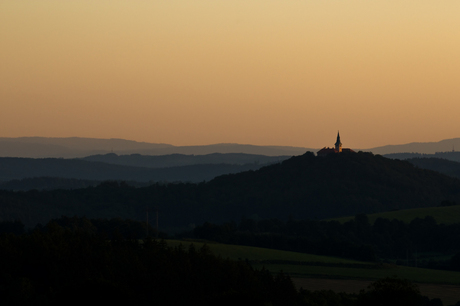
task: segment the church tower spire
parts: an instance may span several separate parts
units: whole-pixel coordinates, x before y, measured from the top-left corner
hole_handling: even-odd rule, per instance
[[[347,154],[356,152],[349,148],[342,148],[342,143],[341,143],[339,131],[338,131],[337,135],[337,139],[334,147],[330,148],[331,147],[325,147],[317,152],[317,156],[326,156],[330,154],[341,153]]]
[[[337,139],[337,140],[335,144],[335,148],[339,153],[342,152],[342,144],[340,140],[340,137],[339,132],[338,130]]]

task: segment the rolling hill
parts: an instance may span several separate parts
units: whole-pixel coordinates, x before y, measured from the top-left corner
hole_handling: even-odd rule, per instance
[[[446,139],[436,142],[414,142],[406,144],[394,145],[390,145],[382,146],[364,150],[362,151],[369,151],[375,154],[381,154],[402,153],[406,152],[413,153],[430,154],[434,154],[437,152],[450,152],[454,149],[460,147],[460,138],[454,138],[452,139]]]
[[[240,207],[240,213],[249,216],[255,214],[263,218],[290,214],[304,218],[324,218],[328,216],[353,215],[357,213],[370,213],[409,208],[437,206],[443,200],[454,200],[460,198],[460,181],[432,171],[417,168],[408,162],[388,159],[381,156],[368,153],[346,154],[332,154],[323,158],[314,156],[311,152],[301,156],[297,156],[276,165],[262,168],[258,171],[220,176],[207,184],[219,192],[220,206],[225,205],[227,198]]]
[[[405,161],[393,160],[369,153],[343,154],[334,154],[324,157],[317,157],[312,153],[308,152],[303,155],[294,157],[277,164],[235,174],[222,175],[208,182],[196,184],[156,184],[146,187],[136,188],[114,182],[101,184],[100,186],[73,190],[14,192],[4,191],[0,193],[0,220],[22,220],[29,225],[65,215],[87,216],[92,218],[105,217],[118,217],[145,220],[146,207],[154,207],[160,211],[160,223],[163,228],[186,227],[207,221],[216,222],[240,220],[242,216],[265,219],[276,218],[286,219],[290,216],[300,219],[319,219],[353,215],[360,213],[374,213],[394,210],[437,206],[444,200],[460,202],[460,180],[443,175],[433,171],[420,169]]]
[[[0,181],[4,182],[14,180],[19,180],[27,178],[32,178],[51,177],[56,178],[101,181],[108,180],[117,180],[145,182],[175,182],[179,181],[188,182],[200,182],[210,180],[215,177],[220,175],[250,170],[254,170],[260,168],[264,164],[252,163],[239,165],[222,163],[208,164],[196,164],[173,167],[152,168],[112,164],[103,162],[74,159],[49,158],[43,159],[19,158],[0,158]]]
[[[266,164],[279,162],[292,157],[290,156],[269,156],[256,154],[234,153],[215,153],[202,155],[184,154],[179,154],[157,155],[156,156],[136,154],[124,155],[118,155],[113,153],[83,157],[82,160],[89,161],[102,162],[110,164],[129,166],[138,167],[157,168],[176,167],[180,166],[197,165],[226,164],[236,165],[259,164]]]

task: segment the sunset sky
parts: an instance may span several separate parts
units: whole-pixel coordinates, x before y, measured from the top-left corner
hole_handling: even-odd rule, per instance
[[[333,145],[337,131],[341,134],[344,147],[367,148],[390,144],[437,141],[460,136],[460,0],[392,0],[379,1],[293,0],[168,0],[163,1],[131,0],[66,1],[60,0],[1,0],[0,5],[0,137],[17,137],[24,136],[118,138],[176,145],[199,145],[221,143],[300,146],[314,148]]]

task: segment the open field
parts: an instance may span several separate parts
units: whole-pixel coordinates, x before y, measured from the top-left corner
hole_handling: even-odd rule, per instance
[[[318,278],[355,279],[375,280],[389,276],[396,276],[410,280],[419,283],[433,283],[455,285],[460,285],[460,273],[458,272],[428,269],[400,266],[389,264],[378,264],[325,256],[307,254],[245,246],[229,245],[214,243],[207,243],[213,253],[224,258],[248,260],[255,268],[260,268],[264,267],[273,272],[283,271],[294,277],[307,278],[313,277]],[[192,242],[172,240],[167,240],[168,245],[175,246],[181,243],[186,247]],[[193,242],[194,246],[199,249],[206,242]]]
[[[369,222],[373,224],[377,218],[391,219],[389,220],[395,219],[400,220],[404,222],[409,223],[414,219],[418,217],[423,219],[427,216],[432,216],[436,220],[438,224],[451,224],[460,222],[460,205],[455,205],[457,206],[439,207],[419,208],[386,212],[375,214],[368,214]],[[354,216],[348,216],[350,217],[345,217],[330,219],[328,220],[338,220],[341,224],[354,218]]]
[[[354,280],[332,279],[304,278],[292,278],[293,282],[297,288],[304,288],[312,291],[323,290],[331,290],[335,292],[355,293],[356,295],[361,290],[366,288],[372,282],[367,280]],[[425,284],[417,284],[423,296],[427,296],[432,299],[435,298],[440,298],[445,306],[453,305],[460,300],[460,286],[433,284]]]
[[[365,289],[371,282],[381,278],[395,276],[406,279],[418,284],[422,294],[434,298],[441,298],[445,305],[455,304],[460,298],[460,272],[425,269],[385,264],[377,264],[332,257],[315,255],[253,247],[219,244],[210,242],[206,243],[214,254],[220,255],[224,258],[248,260],[254,268],[259,269],[263,267],[273,272],[283,271],[291,276],[296,286],[311,290],[332,290],[337,292],[358,293],[360,289]],[[187,247],[192,241],[167,240],[168,245],[175,246],[181,244]],[[193,242],[196,248],[202,247],[206,242]]]
[[[376,280],[386,277],[396,276],[419,283],[432,283],[441,284],[460,285],[460,272],[425,269],[409,267],[384,265],[385,266],[365,266],[361,267],[333,266],[296,265],[288,264],[271,264],[264,266],[272,272],[282,271],[294,277],[315,278],[357,279]],[[263,264],[252,264],[256,268],[261,268]]]
[[[256,262],[272,260],[279,260],[297,262],[318,262],[334,264],[362,264],[362,262],[346,259],[324,256],[277,250],[254,247],[246,246],[221,244],[212,242],[192,241],[166,240],[167,244],[170,246],[178,246],[180,243],[186,247],[192,243],[198,248],[202,247],[205,243],[210,248],[214,254],[219,255],[223,258],[229,258],[235,260],[242,259]]]

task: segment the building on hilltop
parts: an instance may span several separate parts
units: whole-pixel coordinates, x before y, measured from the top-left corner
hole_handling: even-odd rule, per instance
[[[343,153],[341,152],[348,153],[354,153],[356,152],[349,148],[342,148],[342,144],[340,140],[340,136],[338,131],[337,140],[335,144],[335,147],[331,148],[327,147],[322,148],[321,150],[317,152],[317,156],[325,156],[329,154],[336,153]]]

